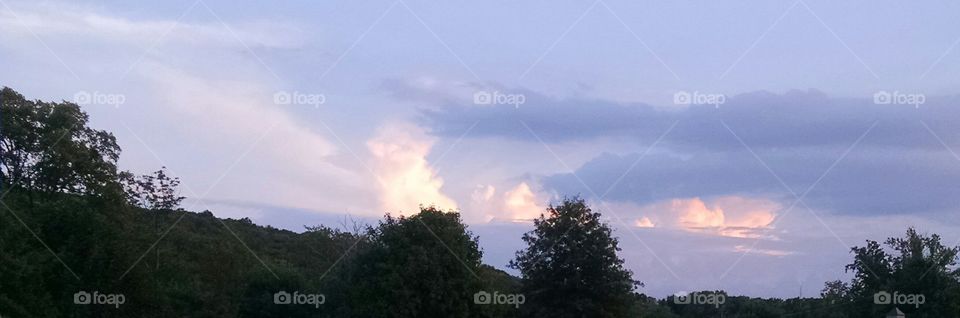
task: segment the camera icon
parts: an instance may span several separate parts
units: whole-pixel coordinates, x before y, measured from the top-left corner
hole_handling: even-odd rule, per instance
[[[892,300],[891,294],[885,291],[881,291],[874,294],[874,303],[878,305],[884,305],[891,304]]]
[[[692,97],[690,93],[685,91],[680,91],[675,93],[673,97],[674,103],[674,104],[679,105],[690,105],[692,102]]]
[[[490,293],[484,291],[480,291],[476,293],[475,293],[473,297],[474,299],[474,303],[477,304],[491,304],[492,302],[492,298]]]
[[[674,303],[682,305],[691,304],[692,298],[690,294],[689,293],[681,292],[683,293],[678,293],[674,295]]]
[[[91,304],[92,300],[91,294],[85,291],[79,291],[73,295],[74,304],[81,305],[86,305]]]
[[[878,91],[880,92],[876,92],[873,96],[874,104],[882,105],[887,104],[891,104],[892,102],[892,94],[886,91]]]
[[[92,100],[92,96],[89,92],[83,91],[78,91],[74,96],[74,102],[79,105],[86,105],[90,104]]]
[[[283,91],[278,91],[280,92],[276,92],[273,96],[274,103],[278,105],[289,105],[292,101],[291,95],[289,92]]]
[[[473,96],[473,98],[474,104],[481,105],[488,105],[492,103],[493,101],[492,95],[490,92],[484,91],[477,91]]]
[[[279,291],[273,295],[274,303],[275,304],[291,304],[292,299],[291,294],[285,291]]]

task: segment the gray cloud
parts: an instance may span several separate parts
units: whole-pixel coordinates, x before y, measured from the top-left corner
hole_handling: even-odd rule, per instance
[[[727,132],[722,123],[726,123],[753,148],[818,147],[846,147],[876,121],[883,122],[870,135],[864,144],[912,148],[943,148],[919,123],[922,119],[948,143],[960,143],[960,134],[946,133],[960,124],[959,96],[929,97],[919,109],[911,105],[875,105],[872,98],[832,98],[816,90],[788,92],[784,94],[757,92],[730,97],[718,108],[708,105],[660,107],[639,103],[621,103],[595,99],[557,99],[526,90],[509,91],[526,95],[526,103],[517,108],[512,105],[496,105],[480,106],[447,100],[442,108],[422,110],[419,122],[436,135],[455,137],[460,136],[477,121],[484,123],[471,132],[471,136],[490,136],[524,140],[536,140],[522,124],[526,124],[542,139],[548,142],[587,140],[598,137],[626,137],[649,143],[662,134],[676,121],[677,125],[663,141],[666,145],[686,151],[705,150],[735,150],[743,147]]]
[[[741,195],[767,197],[789,205],[794,199],[790,189],[799,196],[816,183],[804,200],[813,209],[844,214],[892,214],[948,211],[960,205],[960,186],[955,183],[960,175],[960,162],[937,138],[951,147],[960,147],[960,107],[959,96],[930,97],[918,109],[912,105],[876,105],[871,98],[836,98],[811,90],[778,94],[759,92],[730,97],[720,108],[709,105],[666,109],[643,104],[626,104],[600,100],[571,99],[557,100],[529,91],[516,91],[527,95],[527,103],[518,108],[508,105],[467,106],[449,103],[443,108],[423,111],[421,120],[434,134],[456,137],[476,121],[482,121],[470,135],[536,141],[536,137],[524,127],[524,123],[546,143],[590,140],[602,137],[625,138],[636,144],[638,153],[663,134],[673,123],[677,124],[650,155],[637,162],[640,153],[622,155],[603,153],[575,170],[575,174],[564,173],[542,177],[544,188],[558,193],[591,195],[604,193],[623,175],[621,182],[611,189],[605,199],[643,204],[671,198]],[[791,189],[783,187],[777,176]],[[777,175],[770,174],[764,163]],[[637,161],[636,167],[624,174]],[[837,162],[848,151],[847,156]]]
[[[905,154],[855,148],[831,169],[831,165],[842,156],[842,150],[832,151],[812,149],[762,151],[757,154],[783,182],[799,196],[813,186],[804,200],[811,208],[843,214],[891,214],[945,211],[960,206],[960,187],[955,182],[960,176],[960,162],[947,153],[921,151]],[[605,193],[621,175],[623,179],[609,191],[606,199],[644,204],[672,198],[707,197],[726,195],[739,195],[770,198],[788,205],[795,200],[789,190],[755,158],[746,151],[733,152],[702,153],[686,158],[663,154],[650,155],[644,158],[631,170],[627,171],[640,156],[636,153],[622,156],[604,153],[576,170],[575,175],[567,173],[543,177],[544,187],[562,193],[592,194],[577,178],[598,194]],[[805,208],[798,204],[797,209]]]

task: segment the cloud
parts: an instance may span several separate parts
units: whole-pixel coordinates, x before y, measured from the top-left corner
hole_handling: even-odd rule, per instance
[[[960,134],[953,133],[960,122],[960,96],[926,96],[924,105],[875,104],[872,96],[850,98],[832,97],[817,90],[795,90],[780,94],[761,91],[730,96],[718,109],[712,105],[657,106],[584,97],[555,97],[524,89],[511,90],[492,84],[472,84],[475,90],[491,87],[507,92],[526,95],[526,103],[517,108],[512,105],[474,105],[467,94],[443,86],[393,85],[393,90],[410,98],[418,98],[432,105],[421,110],[418,123],[434,135],[453,138],[469,130],[471,138],[499,139],[538,145],[541,140],[554,147],[605,142],[614,144],[569,173],[546,173],[540,181],[545,191],[566,194],[608,193],[602,199],[647,204],[671,198],[733,196],[766,197],[789,203],[805,192],[802,203],[792,208],[832,213],[861,214],[947,213],[960,204],[960,189],[951,185],[960,175],[960,162],[953,154],[960,145]],[[639,154],[656,142],[656,146],[641,159]]]
[[[493,107],[475,107],[468,98],[448,99],[439,107],[422,110],[419,122],[435,135],[457,137],[479,120],[491,123],[470,131],[473,136],[493,136],[519,140],[536,141],[523,124],[537,133],[541,139],[553,143],[609,137],[619,137],[650,144],[662,135],[676,122],[675,128],[661,140],[662,145],[684,151],[725,151],[741,149],[742,145],[729,133],[724,124],[739,134],[746,143],[757,150],[811,147],[846,147],[876,121],[883,122],[863,143],[867,147],[878,146],[914,149],[938,149],[942,147],[918,122],[922,118],[934,131],[949,131],[960,124],[960,96],[928,96],[919,110],[911,105],[876,105],[871,95],[860,98],[835,98],[815,90],[794,90],[780,95],[762,91],[731,96],[718,109],[712,105],[680,105],[658,106],[642,103],[628,103],[599,99],[554,97],[523,89],[504,90],[526,96],[526,102],[517,109],[512,105],[497,105]],[[960,143],[960,134],[943,134],[942,138],[949,144]],[[406,95],[414,95],[417,87],[408,86]]]
[[[634,222],[634,226],[642,228],[651,228],[655,227],[655,224],[651,221],[649,217],[641,217]]]
[[[70,38],[80,37],[88,40],[106,41],[115,44],[133,45],[141,49],[153,45],[162,37],[165,42],[173,42],[195,48],[199,47],[222,46],[240,47],[244,44],[257,47],[276,48],[296,48],[303,44],[303,32],[294,26],[280,22],[255,21],[232,24],[229,29],[218,22],[206,23],[196,23],[180,20],[136,20],[103,14],[86,7],[61,3],[54,4],[47,3],[25,7],[17,7],[15,12],[8,10],[0,11],[0,35],[23,37],[32,37],[32,33],[43,36]],[[206,15],[215,18],[202,4],[193,7],[192,13]],[[173,31],[173,36],[164,36]]]
[[[305,110],[275,105],[272,97],[280,83],[273,82],[272,72],[250,50],[299,48],[304,40],[303,32],[289,22],[227,18],[226,25],[199,3],[178,20],[164,17],[137,17],[139,12],[107,11],[98,7],[57,2],[11,3],[10,10],[0,10],[0,45],[24,61],[13,65],[38,76],[51,76],[38,72],[47,69],[52,53],[79,75],[74,83],[57,64],[52,75],[67,79],[61,84],[41,84],[47,89],[63,85],[53,96],[69,100],[80,90],[123,94],[127,102],[120,108],[107,110],[103,107],[85,106],[92,119],[91,124],[115,132],[125,151],[121,164],[124,168],[141,172],[155,170],[160,164],[153,157],[153,152],[193,190],[183,193],[189,197],[204,196],[204,200],[255,200],[260,203],[296,208],[374,214],[379,208],[372,199],[376,190],[369,187],[373,179],[349,151],[331,143],[325,130],[319,133],[297,113]],[[136,136],[129,133],[124,126],[129,126]],[[144,139],[145,148],[136,139]]]
[[[522,182],[514,188],[504,194],[505,198],[505,206],[511,219],[516,220],[531,220],[540,216],[546,209],[541,206],[536,194],[534,194],[530,187],[526,182]]]
[[[344,152],[324,137],[293,118],[288,112],[273,103],[272,91],[256,80],[236,79],[232,80],[212,79],[147,60],[139,73],[152,97],[147,104],[129,105],[155,121],[162,121],[167,134],[177,134],[194,143],[202,143],[210,156],[172,167],[176,171],[196,169],[202,170],[212,163],[217,167],[207,182],[218,178],[218,174],[236,163],[235,169],[243,172],[230,175],[216,187],[224,190],[213,192],[221,199],[246,200],[253,196],[268,203],[303,208],[372,212],[374,207],[351,199],[366,194],[365,185],[372,181],[366,173],[354,166],[344,164],[338,159],[345,156]],[[202,156],[181,143],[175,146],[181,152],[192,152],[197,156]],[[144,135],[148,147],[153,147],[153,139],[160,137]],[[242,183],[230,182],[234,178],[251,178]],[[315,189],[323,189],[324,193],[317,193]],[[193,191],[204,192],[201,187]]]
[[[802,204],[798,203],[793,209],[805,210],[809,207],[819,212],[863,215],[949,212],[960,203],[960,189],[951,184],[960,177],[960,162],[946,149],[937,150],[895,151],[888,149],[863,148],[859,145],[850,150],[809,148],[754,150],[760,161],[747,150],[685,153],[651,153],[642,158],[636,153],[621,155],[604,152],[579,167],[572,173],[558,173],[541,178],[544,189],[560,193],[591,193],[580,181],[601,193],[612,186],[605,199],[646,204],[673,198],[730,196],[765,197],[790,204],[806,191]],[[851,144],[859,136],[847,136]]]
[[[764,255],[769,256],[786,256],[796,254],[795,252],[781,250],[767,249],[762,249],[752,248],[748,246],[744,245],[736,245],[733,250],[738,253],[748,253]]]
[[[412,125],[402,124],[393,124],[381,127],[377,136],[367,142],[367,147],[373,159],[373,170],[379,177],[379,197],[382,209],[386,211],[407,214],[419,212],[418,206],[423,205],[427,206],[433,205],[445,210],[458,208],[457,203],[441,191],[444,182],[435,172],[426,159],[433,144],[433,140],[425,135],[420,129]]]
[[[781,205],[771,200],[747,198],[735,196],[726,196],[713,199],[706,202],[698,197],[673,199],[641,207],[636,210],[645,215],[634,224],[639,227],[652,227],[653,223],[650,218],[652,216],[658,220],[661,227],[672,227],[691,232],[738,238],[776,238],[770,234],[776,213],[782,209]]]
[[[517,222],[528,222],[540,216],[547,209],[543,204],[549,200],[549,195],[536,191],[525,180],[506,191],[497,192],[496,187],[489,185],[478,185],[471,196],[472,200],[469,210],[465,212],[467,218],[482,222],[500,221]]]
[[[685,228],[697,230],[706,228],[721,227],[725,225],[725,215],[722,209],[718,207],[713,209],[707,208],[703,201],[698,198],[694,198],[689,200],[676,199],[671,201],[669,210],[674,213],[679,214],[679,224]]]
[[[380,83],[380,89],[384,91],[390,96],[398,100],[404,101],[425,102],[432,104],[442,104],[459,101],[464,101],[472,97],[474,93],[479,89],[478,85],[473,83],[447,79],[430,76],[420,76],[411,78],[392,78],[384,80]]]

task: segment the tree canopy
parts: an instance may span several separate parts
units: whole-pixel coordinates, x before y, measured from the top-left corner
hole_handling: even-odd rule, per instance
[[[77,104],[70,102],[45,102],[37,100],[28,100],[14,90],[4,87],[0,92],[0,128],[3,132],[0,136],[0,176],[6,186],[46,192],[103,194],[116,183],[116,163],[120,155],[120,149],[112,133],[87,127],[88,115],[81,110]]]
[[[530,306],[525,307],[530,317],[623,317],[629,310],[633,291],[638,282],[633,280],[632,273],[623,267],[624,261],[617,254],[620,249],[610,227],[601,221],[601,213],[593,212],[582,198],[571,198],[547,209],[546,214],[534,220],[534,230],[523,235],[523,241],[527,243],[527,249],[519,252],[510,266],[520,271],[523,286],[522,291],[527,295]]]
[[[850,302],[847,312],[851,317],[864,316],[878,316],[886,313],[895,307],[912,317],[944,317],[960,315],[960,271],[956,267],[958,248],[944,246],[939,235],[935,234],[927,236],[919,233],[913,228],[909,228],[904,237],[887,238],[885,245],[890,249],[884,249],[880,243],[868,239],[865,247],[855,247],[850,250],[854,255],[854,261],[845,268],[855,274],[849,285],[840,281],[828,282],[822,296],[833,301]],[[878,293],[910,295],[922,295],[924,303],[917,306],[892,303],[884,304],[878,302]]]

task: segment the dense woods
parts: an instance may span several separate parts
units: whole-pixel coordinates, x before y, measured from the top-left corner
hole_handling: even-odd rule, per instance
[[[11,89],[3,88],[0,125],[0,317],[10,317],[882,317],[896,306],[910,317],[960,317],[960,273],[956,265],[958,248],[945,245],[938,235],[925,235],[911,228],[903,236],[852,248],[852,260],[846,269],[855,275],[851,282],[827,282],[820,298],[766,299],[728,295],[722,291],[701,292],[724,296],[722,305],[688,304],[674,296],[658,299],[641,294],[643,273],[626,270],[614,232],[580,197],[567,198],[548,208],[522,239],[527,245],[509,266],[520,272],[519,278],[482,263],[482,249],[458,212],[424,206],[419,213],[405,217],[386,216],[377,224],[348,224],[344,227],[310,226],[300,233],[254,224],[248,219],[220,219],[210,211],[186,211],[180,208],[179,180],[163,169],[141,177],[117,168],[121,151],[112,133],[87,127],[88,117],[75,103],[30,100]],[[923,305],[897,305],[897,295],[923,295]],[[892,303],[876,299],[889,292]]]

